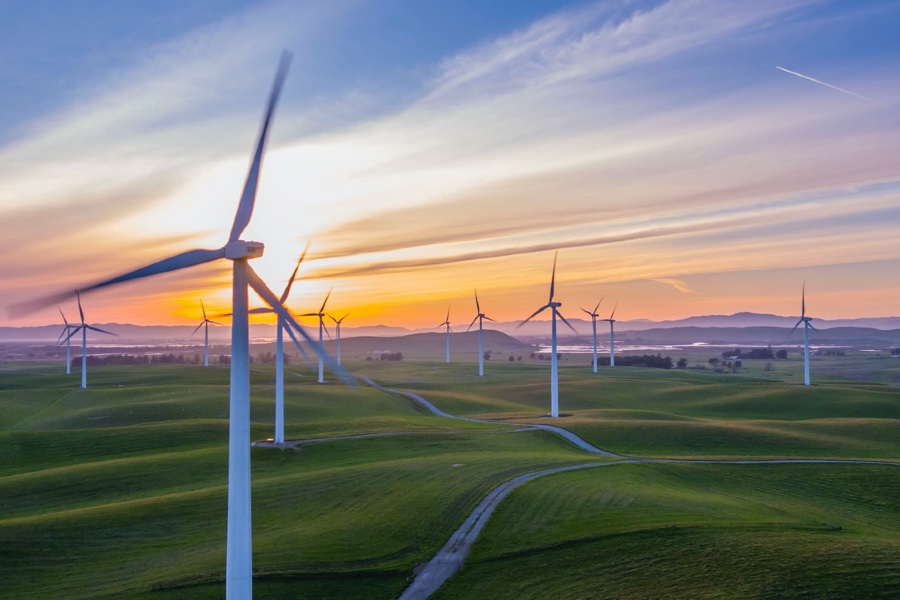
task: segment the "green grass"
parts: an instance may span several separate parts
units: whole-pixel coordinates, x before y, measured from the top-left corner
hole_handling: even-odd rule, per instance
[[[831,598],[858,588],[871,597],[896,590],[898,497],[896,467],[773,465],[758,467],[643,464],[600,467],[537,480],[516,491],[494,514],[465,569],[447,584],[446,597],[727,597],[723,590],[762,590],[757,597],[790,597],[790,590]],[[29,363],[0,369],[0,598],[211,598],[223,595],[228,421],[228,369],[183,365],[95,368],[89,374],[89,390],[78,389],[79,375],[64,376],[56,363]],[[429,560],[487,491],[520,473],[596,460],[550,433],[437,418],[409,399],[365,386],[317,385],[312,369],[291,365],[286,378],[286,438],[294,439],[391,434],[304,444],[290,450],[253,448],[254,587],[257,598],[395,598],[418,563]],[[611,451],[648,456],[833,456],[900,460],[900,388],[839,378],[807,388],[751,375],[618,368],[598,374],[562,361],[560,425]],[[550,422],[548,365],[488,362],[486,378],[477,378],[477,364],[350,362],[351,371],[391,387],[418,392],[447,412],[517,422]],[[271,365],[253,365],[250,435],[261,440],[273,436],[274,377]],[[844,551],[833,581],[814,583]],[[799,575],[784,575],[781,564],[789,564]],[[593,596],[597,579],[610,584]],[[835,532],[821,524],[834,522],[844,529]]]
[[[819,465],[615,465],[554,475],[519,488],[495,511],[462,572],[447,583],[436,599],[513,597],[520,598],[682,598],[687,597],[710,598],[892,598],[900,591],[900,483],[896,467]]]

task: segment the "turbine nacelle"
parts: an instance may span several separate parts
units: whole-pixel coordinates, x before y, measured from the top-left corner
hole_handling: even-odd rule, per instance
[[[231,260],[254,259],[262,256],[265,248],[264,243],[253,241],[236,240],[225,245],[225,258]]]

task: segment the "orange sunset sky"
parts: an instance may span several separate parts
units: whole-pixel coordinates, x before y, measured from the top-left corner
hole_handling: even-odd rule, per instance
[[[618,303],[616,319],[668,319],[745,311],[797,316],[804,280],[809,315],[826,319],[900,315],[900,151],[900,43],[892,25],[900,21],[900,6],[891,2],[665,0],[661,1],[442,3],[399,1],[384,2],[228,2],[189,10],[178,3],[96,3],[72,14],[50,15],[16,7],[6,20],[0,138],[0,295],[5,305],[80,287],[190,248],[218,248],[227,238],[279,53],[284,46],[295,54],[269,140],[254,216],[242,238],[263,241],[267,251],[252,265],[278,294],[307,242],[312,244],[287,305],[300,313],[317,309],[330,288],[333,314],[349,312],[347,327],[379,324],[428,328],[441,322],[449,305],[454,326],[472,321],[476,286],[485,313],[497,320],[523,319],[546,300],[553,254],[558,249],[557,298],[572,318],[605,296],[601,316]],[[230,264],[224,261],[96,292],[82,299],[91,323],[196,324],[202,298],[211,313],[230,312]],[[15,320],[0,312],[0,325],[26,326],[61,322],[53,306]],[[61,307],[74,317],[74,301]]]

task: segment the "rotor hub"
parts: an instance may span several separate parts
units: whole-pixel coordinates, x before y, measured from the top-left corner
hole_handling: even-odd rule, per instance
[[[233,242],[229,242],[225,247],[225,258],[232,260],[254,259],[262,256],[264,251],[264,243],[253,241],[238,240]]]

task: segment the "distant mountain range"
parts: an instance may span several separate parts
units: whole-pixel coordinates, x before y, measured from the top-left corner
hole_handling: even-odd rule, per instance
[[[731,315],[696,316],[678,320],[656,321],[646,320],[616,321],[616,333],[637,332],[649,332],[645,337],[659,340],[698,334],[697,328],[737,330],[750,328],[777,329],[759,335],[769,335],[772,339],[782,337],[785,333],[783,329],[793,327],[799,318],[744,312]],[[99,327],[118,334],[121,341],[185,342],[202,340],[202,331],[192,335],[196,326],[142,326],[126,324],[100,324]],[[892,339],[890,335],[875,334],[875,330],[898,332],[900,328],[900,317],[884,317],[834,320],[816,319],[812,322],[818,330],[853,328],[873,330],[872,334],[864,337]],[[59,324],[39,327],[0,327],[0,342],[29,341],[56,341],[63,327]],[[489,329],[499,331],[521,340],[543,339],[549,337],[550,325],[548,321],[532,321],[517,329],[519,321],[491,323]],[[352,327],[349,322],[342,327],[342,337],[393,337],[419,333],[441,333],[431,329],[410,330],[402,327],[380,326]],[[275,328],[271,325],[250,325],[251,338],[258,339],[275,338]],[[230,326],[210,326],[210,339],[217,342],[227,342],[230,338]],[[569,322],[582,337],[591,335],[591,321],[570,317]],[[560,337],[572,337],[572,333],[563,323],[558,323]],[[110,337],[91,333],[88,338],[109,343]],[[608,323],[599,322],[598,333],[608,336]],[[455,326],[456,332],[463,332],[468,322]],[[316,328],[309,327],[311,335]],[[666,334],[662,330],[675,330]],[[839,337],[847,337],[845,331]]]

